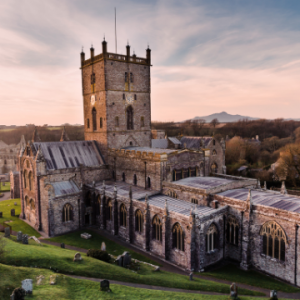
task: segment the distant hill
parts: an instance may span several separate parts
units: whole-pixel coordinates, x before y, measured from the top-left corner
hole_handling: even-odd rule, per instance
[[[232,115],[225,112],[220,112],[222,113],[217,113],[206,116],[202,116],[200,117],[198,116],[190,120],[195,121],[201,119],[203,119],[208,123],[212,121],[214,119],[219,119],[217,120],[221,123],[234,122],[236,122],[243,119],[253,120],[257,120],[260,118],[255,118],[246,116],[238,115]]]

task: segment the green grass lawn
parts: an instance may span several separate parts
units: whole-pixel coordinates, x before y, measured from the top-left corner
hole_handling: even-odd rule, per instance
[[[151,285],[177,288],[195,290],[210,291],[228,294],[229,290],[229,285],[222,284],[196,278],[194,281],[189,281],[189,277],[183,275],[175,274],[163,271],[155,272],[149,266],[141,265],[141,270],[137,273],[122,267],[107,263],[88,257],[82,253],[83,260],[79,262],[73,262],[73,258],[76,251],[74,251],[44,244],[37,244],[31,240],[29,245],[24,245],[15,241],[15,236],[5,240],[5,254],[0,259],[0,263],[8,265],[43,268],[44,269],[53,270],[59,273],[89,277],[99,278],[103,278],[121,281],[139,283]],[[260,293],[240,288],[238,292],[242,295],[263,295]]]
[[[61,275],[57,278],[57,285],[49,285],[49,276],[55,274],[48,270],[40,269],[36,268],[16,267],[0,264],[0,274],[5,274],[0,281],[0,299],[8,299],[14,289],[21,286],[21,281],[25,279],[33,279],[33,294],[30,296],[26,296],[25,299],[49,300],[56,299],[62,300],[65,299],[80,300],[109,299],[126,299],[130,300],[145,299],[168,300],[223,300],[228,299],[228,296],[219,296],[192,294],[173,292],[158,291],[145,289],[141,289],[112,284],[110,286],[112,293],[102,292],[99,291],[100,284],[96,282],[71,278],[67,276]],[[42,284],[38,286],[36,284],[36,277],[42,274],[45,278]],[[264,298],[240,297],[241,300],[247,300],[262,299]]]
[[[18,218],[21,211],[20,199],[13,199],[11,200],[0,201],[0,211],[3,212],[3,218],[0,219],[0,223],[7,222],[8,220],[8,225],[12,226],[12,230],[17,231],[22,231],[22,232],[31,236],[35,235],[36,237],[40,237],[40,235],[38,232],[25,222]],[[11,209],[15,209],[15,215],[17,216],[13,217],[11,215]],[[15,201],[17,204],[17,206],[14,205]]]
[[[121,254],[125,251],[129,252],[133,258],[156,265],[160,265],[159,264],[143,255],[135,252],[115,242],[110,240],[95,232],[90,230],[83,230],[81,231],[75,232],[60,236],[49,239],[48,240],[55,242],[61,243],[65,243],[67,245],[75,246],[80,248],[87,249],[100,249],[102,242],[105,242],[107,251],[111,254],[117,256]],[[84,232],[91,233],[92,238],[87,240],[80,238],[80,234]]]
[[[242,283],[253,286],[264,288],[271,290],[275,290],[290,293],[300,292],[300,289],[290,285],[284,283],[265,275],[253,270],[245,271],[240,269],[234,265],[230,264],[210,272],[200,273],[203,275],[209,276],[233,282]]]
[[[5,183],[4,187],[3,184],[4,182],[0,182],[0,187],[1,185],[0,192],[5,192],[10,191],[10,182],[5,182]]]

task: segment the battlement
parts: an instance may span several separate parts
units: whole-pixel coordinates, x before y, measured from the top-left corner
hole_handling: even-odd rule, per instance
[[[148,46],[146,50],[146,58],[138,57],[134,54],[130,56],[130,47],[128,44],[126,47],[126,55],[119,54],[115,53],[111,53],[107,52],[107,42],[104,40],[102,43],[102,53],[98,55],[94,56],[94,50],[93,45],[90,49],[91,56],[89,59],[85,59],[85,54],[82,50],[81,54],[81,68],[83,68],[96,63],[97,62],[104,60],[111,60],[123,62],[128,63],[147,65],[151,66],[151,51]]]

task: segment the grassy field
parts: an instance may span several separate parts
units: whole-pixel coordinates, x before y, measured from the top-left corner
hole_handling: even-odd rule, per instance
[[[55,271],[59,273],[89,277],[111,279],[120,281],[146,284],[150,285],[170,287],[184,289],[219,292],[227,294],[230,286],[196,278],[194,281],[190,281],[188,276],[175,274],[163,271],[155,272],[149,266],[141,265],[141,270],[137,273],[125,268],[110,264],[88,257],[82,253],[83,260],[79,262],[73,262],[73,258],[76,251],[74,251],[44,244],[37,244],[31,240],[29,245],[24,245],[15,241],[15,236],[5,240],[5,254],[0,259],[0,263],[8,265],[42,268]],[[240,288],[238,292],[242,295],[259,296],[263,294]]]
[[[17,231],[21,231],[31,236],[34,235],[37,237],[40,237],[40,234],[38,232],[25,222],[18,218],[21,211],[20,199],[12,199],[14,200],[10,200],[0,201],[0,211],[3,212],[3,218],[0,219],[1,223],[5,222],[9,222],[7,224],[11,226],[12,226],[12,230]],[[13,217],[11,215],[11,209],[15,209],[15,215],[17,216]],[[14,205],[15,201],[17,204],[17,206]]]
[[[93,231],[89,230],[83,230],[81,231],[75,232],[60,236],[49,239],[51,241],[60,243],[64,243],[68,245],[74,246],[85,249],[100,249],[102,242],[105,242],[107,251],[112,255],[117,256],[121,254],[125,251],[128,251],[132,256],[134,258],[141,261],[148,262],[155,265],[159,265],[159,264],[141,254],[137,253],[102,236]],[[92,238],[87,240],[80,238],[80,234],[84,232],[91,233]]]
[[[65,299],[80,300],[109,299],[119,299],[130,300],[145,299],[168,300],[223,300],[228,299],[228,296],[220,296],[204,295],[185,293],[159,291],[144,289],[133,288],[114,284],[110,285],[112,292],[110,293],[99,291],[99,283],[86,280],[75,279],[61,275],[58,276],[56,285],[49,285],[49,276],[55,274],[48,270],[34,268],[16,267],[0,264],[0,274],[5,274],[0,281],[0,299],[8,299],[14,289],[21,286],[21,281],[25,279],[33,279],[34,284],[33,289],[33,294],[24,299],[48,300],[57,299],[61,300]],[[45,278],[41,285],[37,286],[36,283],[36,277],[42,274]],[[247,300],[262,299],[264,298],[240,297],[241,300]]]
[[[209,276],[233,282],[242,283],[253,286],[264,288],[271,290],[275,290],[290,293],[300,292],[300,289],[284,283],[270,277],[262,274],[253,270],[245,271],[238,268],[237,266],[231,264],[210,272],[200,273],[203,275]]]
[[[0,192],[3,192],[10,191],[10,182],[5,182],[5,186],[3,186],[3,182],[0,182],[0,186],[1,186]]]

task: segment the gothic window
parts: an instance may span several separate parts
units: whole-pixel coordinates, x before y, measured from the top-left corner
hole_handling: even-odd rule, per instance
[[[65,204],[63,208],[62,215],[63,222],[73,221],[73,207],[69,204]]]
[[[227,242],[234,245],[238,246],[239,240],[239,224],[236,218],[232,216],[229,216],[227,220]]]
[[[91,194],[92,193],[88,192],[85,198],[85,205],[86,207],[90,207],[91,205]]]
[[[110,200],[108,201],[107,210],[107,218],[110,222],[112,219],[112,201]]]
[[[134,94],[134,100],[137,100],[137,96],[138,95]]]
[[[118,127],[119,127],[119,118],[117,115],[115,118],[115,126]]]
[[[262,252],[267,256],[283,261],[285,261],[285,251],[287,240],[287,238],[283,229],[279,224],[274,221],[269,221],[264,224],[261,229],[260,234],[262,236],[263,246]]]
[[[218,155],[217,154],[216,150],[213,150],[212,155],[214,156]]]
[[[130,73],[130,82],[133,83],[133,73]]]
[[[217,170],[217,164],[215,163],[214,162],[211,166],[211,173],[217,173],[218,168]]]
[[[28,160],[26,162],[26,167],[29,168],[30,168],[30,164]]]
[[[103,119],[104,118],[100,117],[100,128],[103,128]]]
[[[135,173],[134,176],[133,181],[134,185],[137,185],[137,177]]]
[[[29,206],[30,206],[30,210],[35,210],[35,203],[33,199],[30,199]]]
[[[137,209],[139,210],[136,210],[135,217],[135,231],[136,231],[140,233],[142,233],[143,229],[143,215],[141,211],[141,210]]]
[[[97,205],[96,214],[99,215],[101,214],[101,196],[99,195],[97,199]]]
[[[25,198],[25,207],[28,207],[29,205],[29,199],[27,195]]]
[[[30,170],[28,177],[28,181],[29,185],[28,183],[29,190],[32,190],[32,185],[33,181],[32,183],[33,179],[32,173]]]
[[[126,227],[127,225],[127,212],[126,208],[124,204],[122,204],[120,208],[120,226]]]
[[[141,120],[141,127],[144,127],[144,117],[142,115]]]
[[[191,201],[191,203],[199,205],[198,204],[198,199],[192,198]]]
[[[129,73],[125,72],[125,84],[128,80],[128,74]]]
[[[149,176],[147,179],[147,187],[150,188],[151,188],[151,180]]]
[[[206,234],[206,252],[209,252],[214,250],[218,248],[218,232],[217,228],[215,224],[211,224]]]
[[[160,241],[162,241],[162,224],[160,219],[157,214],[153,219],[152,226],[152,233],[153,235],[152,234],[153,239]]]
[[[173,248],[175,248],[179,250],[184,251],[184,234],[181,226],[177,223],[173,226],[172,234],[173,242]]]
[[[87,121],[87,128],[90,128],[90,122],[88,118]]]
[[[92,73],[91,76],[91,84],[94,84],[95,82],[95,73]]]
[[[24,188],[27,188],[27,172],[25,169],[24,174]]]
[[[133,110],[132,106],[128,106],[127,111],[126,109],[127,115],[127,130],[133,130]]]
[[[93,130],[96,131],[97,129],[97,120],[96,122],[97,116],[96,110],[94,107],[92,110],[92,118]]]
[[[122,176],[122,181],[125,182],[125,173],[123,171]]]

